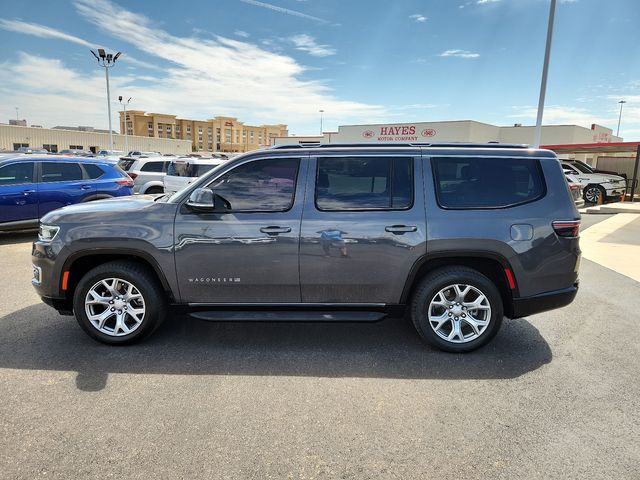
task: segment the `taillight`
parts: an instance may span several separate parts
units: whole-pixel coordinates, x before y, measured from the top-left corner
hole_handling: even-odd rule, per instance
[[[571,238],[572,237],[578,237],[579,233],[580,224],[580,220],[574,220],[570,221],[555,221],[551,223],[557,235],[561,237]]]
[[[116,184],[123,186],[132,187],[133,187],[133,180],[129,178],[127,179],[122,179],[116,180]]]
[[[569,188],[572,190],[579,190],[579,188],[580,188],[578,184],[569,184]]]
[[[138,175],[139,174],[133,173],[128,173],[128,175],[132,180],[136,180],[135,179]]]

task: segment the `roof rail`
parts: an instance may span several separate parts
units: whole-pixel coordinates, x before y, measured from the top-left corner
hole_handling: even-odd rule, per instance
[[[332,148],[355,147],[440,147],[445,148],[449,147],[472,148],[493,148],[516,149],[525,149],[532,147],[526,144],[504,144],[495,142],[481,143],[448,142],[436,143],[403,143],[399,142],[357,143],[331,143],[327,144],[307,143],[302,142],[298,144],[291,144],[275,145],[269,148],[272,149],[310,148]]]

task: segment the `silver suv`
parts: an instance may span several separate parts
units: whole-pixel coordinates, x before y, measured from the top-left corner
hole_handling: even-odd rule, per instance
[[[134,193],[145,194],[156,194],[164,192],[163,182],[168,167],[171,162],[171,157],[156,156],[151,157],[141,157],[137,158],[123,157],[118,161],[118,166],[124,170],[132,179],[134,183]]]
[[[467,352],[486,344],[498,331],[504,318],[518,318],[569,304],[577,294],[580,257],[578,238],[580,219],[557,157],[552,151],[504,145],[423,144],[339,145],[308,146],[292,145],[245,153],[215,168],[176,193],[153,198],[144,196],[75,205],[51,212],[41,219],[40,239],[33,244],[34,286],[44,301],[63,312],[73,312],[80,326],[95,340],[114,345],[132,343],[150,335],[174,307],[207,321],[377,321],[387,316],[411,318],[418,334],[430,345],[451,352]]]

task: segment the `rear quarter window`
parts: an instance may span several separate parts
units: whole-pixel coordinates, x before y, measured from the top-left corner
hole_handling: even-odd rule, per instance
[[[436,157],[431,159],[438,202],[441,207],[455,209],[500,208],[510,207],[534,201],[544,196],[546,189],[541,168],[537,159],[526,158]]]
[[[83,168],[84,168],[88,176],[88,178],[92,179],[96,179],[101,177],[105,172],[98,166],[94,164],[83,164]]]

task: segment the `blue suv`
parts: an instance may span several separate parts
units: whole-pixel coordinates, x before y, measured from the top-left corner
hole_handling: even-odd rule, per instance
[[[95,200],[123,196],[132,195],[133,181],[117,166],[104,161],[84,159],[80,160],[66,157],[51,157],[17,156],[0,160],[0,230],[7,230],[37,227],[39,218],[51,211],[68,205]]]

